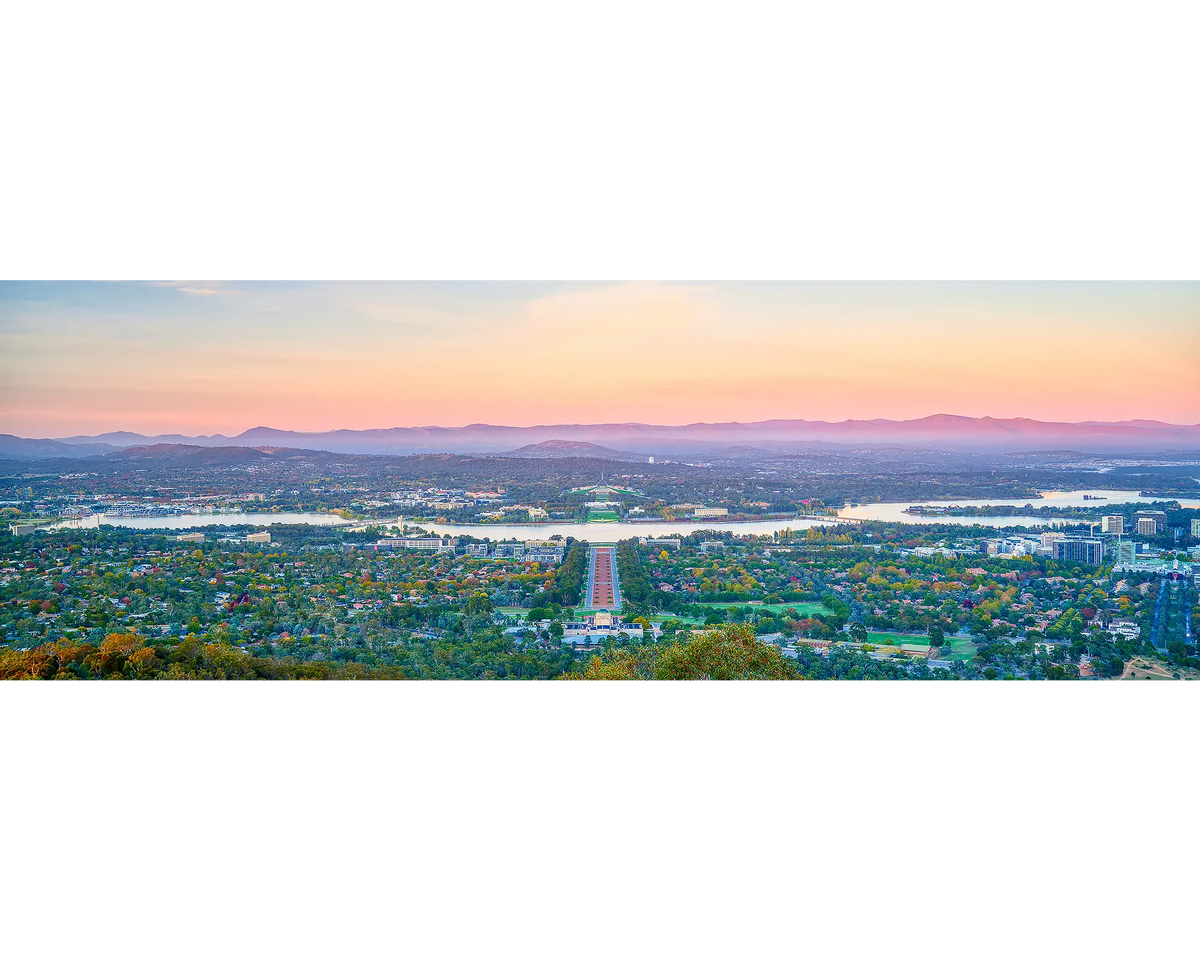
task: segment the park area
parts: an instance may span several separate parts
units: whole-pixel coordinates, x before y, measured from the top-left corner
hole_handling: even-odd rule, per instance
[[[1143,657],[1136,657],[1126,663],[1121,680],[1183,681],[1200,680],[1200,671]]]
[[[602,509],[593,507],[588,510],[587,522],[592,523],[603,523],[618,522],[620,518],[618,514],[612,509]]]
[[[748,604],[744,603],[717,602],[704,601],[695,605],[726,611],[732,608],[753,611],[767,611],[774,615],[782,614],[792,610],[800,617],[810,617],[816,614],[829,614],[830,610],[821,603],[813,602],[775,603]]]

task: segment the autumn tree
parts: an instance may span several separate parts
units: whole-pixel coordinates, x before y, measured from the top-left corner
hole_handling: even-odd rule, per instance
[[[683,642],[636,645],[614,648],[592,659],[582,675],[571,675],[575,679],[610,680],[783,680],[800,678],[797,671],[776,646],[758,640],[749,624],[736,624],[706,631]]]

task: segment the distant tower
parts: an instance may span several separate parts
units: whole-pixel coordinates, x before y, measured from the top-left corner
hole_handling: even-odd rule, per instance
[[[654,464],[655,460],[654,456],[649,456],[648,459],[648,464]]]

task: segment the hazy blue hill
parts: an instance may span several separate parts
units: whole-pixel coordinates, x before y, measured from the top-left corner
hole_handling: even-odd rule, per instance
[[[0,457],[15,459],[28,459],[58,457],[76,458],[106,454],[117,450],[115,446],[85,438],[78,443],[66,443],[61,441],[46,439],[26,439],[7,434],[0,434]]]
[[[453,427],[428,426],[298,433],[259,425],[236,436],[185,437],[178,435],[151,437],[122,432],[57,440],[24,440],[10,436],[0,442],[0,457],[82,456],[135,446],[170,443],[209,447],[289,447],[349,454],[411,455],[438,452],[539,457],[564,456],[601,456],[622,459],[650,454],[691,455],[717,454],[732,447],[753,447],[771,451],[794,450],[800,444],[914,446],[933,449],[987,453],[1064,450],[1100,454],[1148,454],[1160,452],[1200,450],[1200,425],[1174,425],[1148,421],[1067,423],[940,414],[913,420],[850,420],[839,422],[797,420],[659,425],[638,423],[554,424],[521,427],[481,424]]]

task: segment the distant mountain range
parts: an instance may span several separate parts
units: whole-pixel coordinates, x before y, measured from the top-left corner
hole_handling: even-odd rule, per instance
[[[1013,452],[1058,450],[1117,455],[1200,450],[1200,425],[1179,425],[1143,420],[1074,423],[938,415],[912,420],[850,420],[842,421],[772,420],[748,423],[698,423],[674,426],[633,423],[539,425],[526,427],[473,424],[458,428],[432,426],[302,433],[257,426],[234,437],[166,435],[150,437],[125,431],[54,439],[27,439],[0,434],[0,458],[82,457],[107,454],[132,447],[159,444],[288,448],[359,454],[463,453],[536,457],[565,456],[597,456],[627,458],[632,455],[719,456],[740,447],[774,451],[863,446],[896,446],[978,452]]]
[[[549,440],[538,443],[529,444],[503,454],[508,457],[553,459],[566,458],[588,458],[618,460],[642,459],[642,454],[631,451],[623,451],[583,441],[563,440]]]

